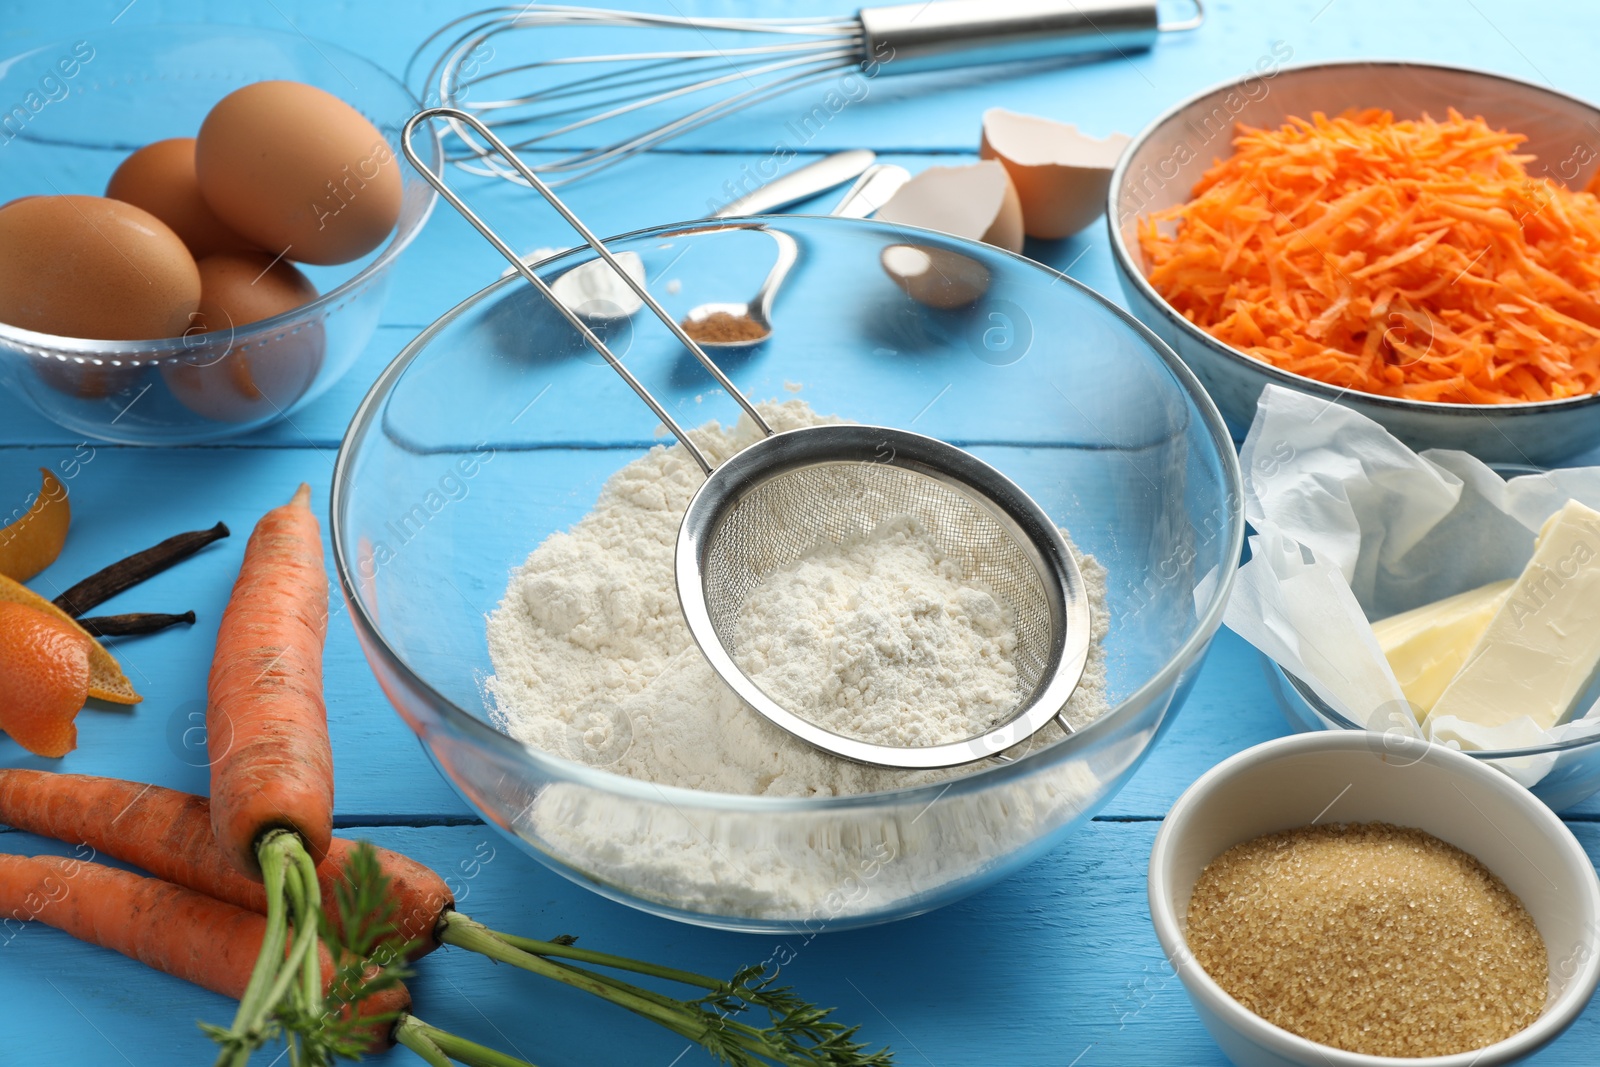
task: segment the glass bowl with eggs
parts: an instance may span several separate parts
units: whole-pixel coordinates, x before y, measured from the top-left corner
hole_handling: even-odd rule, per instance
[[[0,379],[9,397],[76,433],[123,444],[180,444],[232,437],[281,419],[322,393],[348,369],[375,331],[391,268],[428,216],[436,194],[396,153],[398,130],[415,107],[411,95],[389,74],[356,54],[291,33],[198,26],[162,26],[109,31],[32,50],[0,64]],[[422,147],[436,166],[437,146]]]
[[[1071,735],[1053,725],[1003,755],[949,770],[894,771],[824,754],[762,718],[716,675],[692,640],[677,599],[672,549],[701,471],[570,324],[520,276],[486,287],[422,332],[380,377],[355,417],[337,461],[330,518],[336,565],[362,647],[386,695],[449,782],[491,824],[548,867],[609,897],[659,915],[727,929],[813,933],[878,923],[931,910],[991,883],[1057,845],[1126,783],[1190,689],[1219,621],[1243,536],[1238,463],[1217,410],[1175,354],[1128,314],[1066,276],[993,247],[906,226],[837,218],[772,216],[652,228],[608,241],[620,264],[679,322],[706,303],[749,299],[790,242],[798,256],[761,345],[716,350],[722,369],[779,432],[839,419],[909,430],[963,447],[1013,480],[1039,504],[1077,550],[1094,621],[1084,677],[1063,709]],[[849,535],[777,576],[793,588],[739,626],[739,665],[767,692],[821,700],[804,708],[846,735],[904,745],[936,744],[1005,695],[1006,614],[974,587],[940,592],[918,531],[889,520],[857,542]],[[720,462],[757,438],[754,424],[627,286],[577,285],[616,277],[586,249],[532,267],[608,345],[709,455]],[[782,650],[838,651],[781,662]]]

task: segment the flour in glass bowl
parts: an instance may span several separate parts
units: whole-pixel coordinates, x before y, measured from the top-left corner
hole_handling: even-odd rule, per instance
[[[807,798],[883,792],[942,781],[992,764],[920,772],[872,768],[822,753],[773,725],[741,701],[706,663],[681,617],[672,555],[681,517],[704,475],[681,448],[658,446],[607,480],[594,509],[570,529],[547,538],[515,573],[487,629],[494,674],[486,687],[495,719],[510,735],[539,749],[647,782],[726,794]],[[1080,817],[1149,741],[1132,733],[1035,774],[980,791],[941,790],[934,798],[832,809],[745,811],[624,795],[582,781],[553,782],[540,789],[513,823],[517,833],[587,879],[686,914],[802,924],[813,931],[852,917],[920,909],[930,892],[980,876],[986,868]],[[776,607],[745,620],[763,663],[748,663],[771,689],[809,685],[821,657],[790,656],[783,642],[838,651],[837,685],[812,713],[854,717],[854,731],[886,739],[907,726],[889,714],[899,701],[924,704],[925,730],[966,730],[1011,697],[1009,621],[984,602],[985,592],[953,581],[917,530],[890,523],[869,538],[881,543],[825,550],[773,580],[781,595],[837,599],[838,615]],[[1084,677],[1062,713],[1076,730],[1108,711],[1104,639],[1107,629],[1105,570],[1090,556],[1080,554],[1080,568],[1092,609],[1093,630]],[[729,430],[712,422],[690,433],[715,463],[758,440],[756,426],[743,419]],[[792,401],[757,405],[774,430],[836,422]],[[842,676],[887,664],[901,668],[886,694]],[[873,613],[897,582],[920,591],[920,608]],[[855,567],[875,586],[868,599],[851,600],[848,586],[829,587]],[[1054,722],[1009,755],[1061,739]],[[931,692],[944,682],[958,698]],[[918,638],[930,656],[915,657]]]
[[[973,767],[916,772],[869,767],[820,752],[767,721],[736,696],[699,654],[677,602],[673,553],[681,517],[704,476],[680,446],[658,446],[609,478],[593,511],[565,532],[549,536],[512,575],[505,598],[489,619],[488,643],[495,674],[486,684],[497,722],[512,736],[535,747],[648,782],[714,792],[774,796],[835,796],[897,789],[972,771]],[[961,580],[914,523],[889,523],[865,539],[814,555],[777,577],[741,618],[743,667],[774,697],[807,701],[806,716],[842,733],[885,743],[921,745],[970,737],[988,728],[1016,703],[1014,621],[988,591]],[[1091,556],[1079,555],[1095,621],[1087,668],[1064,714],[1076,729],[1105,712],[1105,572]],[[747,419],[726,430],[714,421],[690,433],[715,464],[759,439],[759,430]],[[758,405],[775,431],[842,421],[813,413],[802,400]],[[1053,723],[1032,742],[1045,744],[1061,736]]]

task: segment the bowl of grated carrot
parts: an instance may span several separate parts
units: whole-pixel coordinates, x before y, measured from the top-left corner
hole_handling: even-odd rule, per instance
[[[1249,428],[1261,390],[1272,382],[1345,404],[1376,420],[1412,447],[1461,448],[1487,461],[1555,465],[1600,443],[1600,107],[1502,75],[1422,63],[1349,61],[1276,69],[1206,90],[1161,115],[1130,144],[1113,174],[1107,214],[1115,263],[1132,311],[1178,351],[1210,392],[1237,438]]]

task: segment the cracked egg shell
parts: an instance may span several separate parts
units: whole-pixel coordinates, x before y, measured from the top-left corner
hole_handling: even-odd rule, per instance
[[[1022,211],[1017,191],[1002,164],[995,161],[987,161],[956,167],[932,166],[909,180],[875,214],[878,221],[930,228],[968,239],[982,241],[1013,252],[1021,252],[1024,237]]]
[[[1067,237],[1084,229],[1103,213],[1112,170],[1130,138],[1118,132],[1102,140],[1082,134],[1074,125],[992,107],[984,114],[980,156],[1003,164],[1017,191],[1027,236],[1052,240]]]
[[[986,294],[991,280],[988,269],[976,259],[947,249],[909,243],[888,245],[880,255],[881,265],[890,278],[912,299],[926,306],[942,310],[951,310],[972,305]]]

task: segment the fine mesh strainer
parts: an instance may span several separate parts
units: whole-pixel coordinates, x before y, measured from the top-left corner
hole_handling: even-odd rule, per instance
[[[735,692],[768,720],[823,751],[871,765],[910,769],[957,766],[1002,753],[1056,720],[1065,732],[1072,731],[1061,712],[1081,678],[1088,652],[1091,615],[1076,559],[1048,515],[1015,483],[974,455],[930,437],[887,427],[853,424],[815,426],[775,433],[752,403],[604,245],[508,147],[474,117],[453,108],[430,108],[413,115],[404,128],[401,148],[414,167],[552,304],[659,418],[707,476],[685,513],[674,554],[678,592],[686,623],[709,663]],[[832,732],[780,705],[737,665],[737,620],[742,606],[761,594],[767,579],[824,546],[864,537],[889,520],[910,516],[967,581],[983,585],[1015,614],[1018,697],[1009,714],[981,735],[944,744],[910,747],[877,744]],[[417,154],[411,142],[417,127],[438,118],[470,127],[540,193],[632,289],[759,427],[765,436],[715,468],[683,429],[590,328]]]

